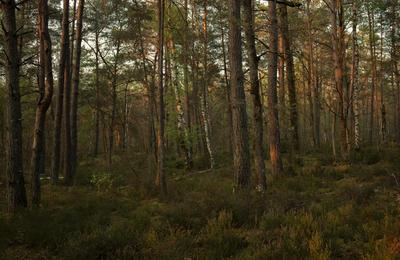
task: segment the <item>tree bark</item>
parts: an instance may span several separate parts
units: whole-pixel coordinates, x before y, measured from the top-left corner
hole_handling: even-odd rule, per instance
[[[353,106],[354,128],[354,148],[359,150],[361,141],[360,130],[360,121],[359,123],[360,110],[359,89],[360,91],[359,80],[359,61],[360,59],[359,54],[358,35],[357,31],[358,21],[358,4],[357,0],[354,0],[352,6],[352,61],[351,80],[352,102]]]
[[[296,151],[300,150],[299,138],[298,115],[296,85],[295,73],[293,56],[291,42],[291,38],[289,30],[288,16],[287,11],[287,6],[281,4],[279,8],[280,8],[281,28],[284,51],[286,59],[286,70],[288,87],[289,109],[290,131],[291,140],[293,149]]]
[[[56,109],[56,113],[54,125],[54,138],[52,158],[52,184],[56,184],[59,182],[61,151],[61,137],[62,125],[64,102],[64,84],[66,67],[66,63],[69,56],[67,53],[69,52],[69,0],[63,0],[63,14],[62,21],[61,44],[60,57],[58,77],[58,88]]]
[[[242,52],[240,7],[241,5],[240,0],[229,0],[229,25],[230,33],[229,44],[231,80],[232,113],[233,139],[233,143],[234,179],[235,190],[239,190],[248,187],[250,183],[250,163],[249,150],[248,129],[245,94],[243,81],[244,77],[242,67]]]
[[[269,49],[268,82],[268,121],[269,149],[271,164],[271,171],[273,175],[278,176],[283,173],[283,165],[281,157],[280,137],[280,133],[278,109],[277,84],[277,76],[278,54],[278,28],[276,8],[276,1],[271,1],[267,4],[269,5],[268,12],[270,21],[269,34],[269,43],[270,51]]]
[[[78,102],[79,88],[80,78],[81,56],[82,51],[81,46],[82,39],[83,21],[83,16],[84,10],[85,0],[79,0],[78,7],[77,16],[77,20],[76,37],[75,35],[76,43],[75,52],[74,57],[75,61],[73,65],[72,72],[73,87],[72,92],[73,92],[71,106],[72,110],[71,115],[71,175],[72,179],[76,174],[76,171],[78,163],[78,148],[77,150],[78,142],[78,118],[77,114],[78,110]]]
[[[339,103],[338,114],[340,122],[341,142],[341,152],[343,159],[347,159],[349,151],[349,147],[347,135],[347,112],[345,98],[344,84],[345,54],[344,29],[344,19],[343,4],[342,0],[331,0],[332,18],[332,32],[333,54],[335,69],[335,87],[338,97]]]
[[[374,24],[374,15],[371,10],[371,8],[369,4],[367,4],[368,25],[369,31],[369,47],[371,62],[371,92],[370,111],[369,140],[369,144],[372,145],[374,137],[374,131],[375,123],[374,125],[375,109],[375,103],[376,81],[377,74],[376,61],[375,41]]]
[[[398,24],[398,1],[394,0],[391,1],[390,20],[391,29],[390,33],[391,53],[390,52],[391,58],[392,80],[393,87],[396,92],[396,99],[395,106],[394,110],[397,124],[396,125],[395,135],[397,144],[400,145],[400,75],[398,66],[399,50],[398,41],[396,37],[398,33],[397,28]]]
[[[111,83],[111,97],[112,103],[110,119],[108,133],[109,137],[108,156],[108,163],[109,169],[111,169],[112,163],[112,159],[114,147],[114,136],[115,122],[117,110],[117,95],[118,73],[118,66],[121,44],[121,40],[117,38],[116,47],[116,51],[114,59],[114,62],[111,75],[112,76]]]
[[[229,141],[228,146],[230,154],[232,154],[233,150],[232,146],[233,142],[232,118],[231,94],[231,90],[230,81],[228,74],[227,61],[227,55],[225,39],[225,35],[224,24],[221,24],[221,40],[223,59],[223,64],[224,76],[226,91],[226,100],[228,105],[226,111],[228,122],[228,137],[229,135],[228,143]]]
[[[5,67],[6,85],[8,97],[7,109],[8,113],[7,121],[8,125],[7,177],[8,199],[8,211],[12,213],[21,207],[27,207],[27,201],[23,171],[22,138],[22,121],[19,78],[20,61],[20,54],[17,47],[18,38],[16,24],[16,2],[13,0],[5,0],[0,4],[3,12],[2,22],[3,26],[5,42],[4,49],[6,56]]]
[[[243,3],[244,25],[248,60],[250,76],[251,92],[253,107],[253,128],[254,134],[253,147],[257,186],[257,190],[265,191],[267,187],[266,180],[264,156],[265,155],[264,146],[263,119],[263,110],[260,93],[260,83],[258,75],[258,59],[256,49],[255,40],[254,23],[253,25],[254,18],[252,0],[244,0]]]
[[[203,67],[204,65],[203,75],[202,94],[200,98],[201,106],[201,112],[204,130],[205,136],[206,145],[210,163],[210,167],[212,170],[215,166],[214,152],[211,140],[211,128],[209,112],[208,93],[208,85],[209,81],[208,72],[208,27],[207,23],[208,15],[207,4],[209,3],[205,0],[204,5],[203,28],[204,51],[203,56]]]
[[[192,135],[191,112],[191,108],[190,103],[191,103],[189,91],[189,43],[188,45],[189,37],[189,27],[188,22],[189,24],[188,17],[189,13],[188,4],[188,0],[185,0],[184,4],[185,12],[185,31],[183,40],[184,70],[183,68],[184,78],[184,89],[185,93],[184,104],[185,108],[186,132],[186,141],[188,150],[186,162],[186,165],[189,170],[193,168],[193,146]]]
[[[162,194],[167,194],[167,186],[164,167],[165,145],[165,114],[164,91],[164,14],[165,4],[164,0],[158,0],[158,53],[159,57],[158,62],[159,88],[159,105],[159,125],[157,135],[157,140],[158,160],[157,165],[158,165],[156,181],[155,184]]]
[[[50,36],[48,29],[48,0],[39,0],[38,8],[39,14],[38,33],[40,45],[40,50],[39,87],[39,97],[36,112],[34,136],[32,148],[31,181],[32,205],[39,206],[41,199],[40,180],[40,176],[45,174],[45,159],[46,137],[46,131],[45,127],[47,111],[51,103],[53,92],[52,54],[52,46]]]

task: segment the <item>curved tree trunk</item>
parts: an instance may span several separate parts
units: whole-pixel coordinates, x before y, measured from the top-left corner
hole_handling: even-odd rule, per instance
[[[52,50],[51,41],[48,29],[48,0],[39,0],[39,15],[38,32],[40,43],[40,51],[39,88],[39,92],[40,94],[36,111],[34,136],[32,148],[31,182],[32,204],[36,206],[39,206],[41,198],[40,183],[40,176],[45,174],[45,158],[46,136],[45,131],[46,113],[51,103],[53,92],[52,55]]]

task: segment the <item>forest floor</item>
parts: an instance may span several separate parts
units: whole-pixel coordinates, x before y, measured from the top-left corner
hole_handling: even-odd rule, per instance
[[[351,259],[400,259],[400,151],[393,148],[381,152],[369,151],[353,155],[350,164],[337,164],[322,154],[303,155],[292,159],[292,166],[287,168],[288,176],[268,180],[268,190],[264,195],[254,192],[239,194],[232,193],[232,169],[221,157],[219,167],[215,170],[188,174],[174,162],[169,162],[169,195],[160,199],[153,187],[153,177],[146,168],[144,158],[129,159],[116,157],[112,173],[98,171],[101,160],[82,161],[76,187],[53,187],[45,182],[43,186],[43,206],[39,209],[27,210],[10,219],[5,213],[5,201],[0,199],[0,259],[220,259],[224,258],[239,259],[330,259],[334,258]]]

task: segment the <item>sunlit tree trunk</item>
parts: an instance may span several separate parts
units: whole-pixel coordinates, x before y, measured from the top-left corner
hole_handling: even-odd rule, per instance
[[[272,174],[277,176],[283,173],[283,165],[281,157],[280,136],[280,132],[278,110],[277,83],[277,76],[278,54],[278,29],[276,9],[276,1],[271,1],[267,4],[269,5],[268,12],[270,21],[269,34],[270,39],[269,42],[269,49],[268,82],[268,130],[269,149],[271,164],[271,170]]]
[[[352,102],[353,106],[354,132],[354,148],[359,150],[361,141],[360,130],[360,122],[359,118],[360,114],[359,93],[360,88],[359,83],[359,55],[358,34],[357,30],[358,22],[358,2],[355,0],[352,5],[352,61],[351,80]]]
[[[349,147],[347,135],[347,113],[345,95],[344,78],[345,60],[344,23],[344,19],[343,4],[342,0],[331,0],[331,6],[330,6],[332,14],[332,32],[333,54],[335,70],[335,89],[337,93],[338,99],[338,104],[339,108],[337,113],[340,121],[341,145],[341,153],[343,158],[346,159],[348,156],[349,151]]]

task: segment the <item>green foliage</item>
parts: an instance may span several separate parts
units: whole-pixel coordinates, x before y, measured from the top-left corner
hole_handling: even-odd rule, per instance
[[[94,174],[93,174],[90,179],[90,183],[99,191],[108,191],[113,188],[114,184],[114,179],[113,175],[109,172],[99,172]]]

